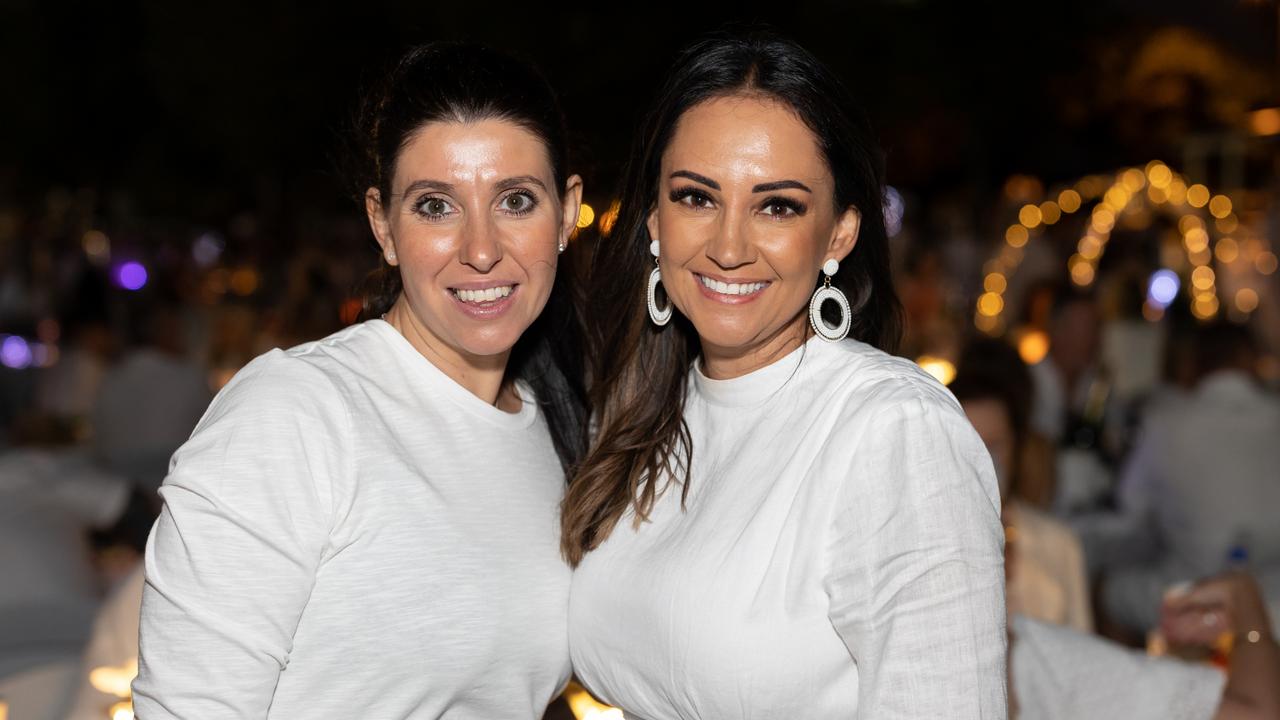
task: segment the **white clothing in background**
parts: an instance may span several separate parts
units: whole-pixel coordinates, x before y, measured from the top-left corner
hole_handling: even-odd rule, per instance
[[[1012,636],[1010,658],[1013,693],[1019,717],[1026,720],[1095,720],[1118,717],[1127,720],[1211,720],[1221,702],[1226,675],[1211,666],[1190,663],[1170,658],[1154,658],[1089,634],[1015,615],[1011,622]]]
[[[430,363],[387,323],[376,319],[287,351],[271,351],[252,362],[218,395],[190,440],[177,452],[161,493],[166,505],[148,543],[141,623],[140,673],[134,684],[134,704],[141,718],[258,718],[537,719],[570,677],[565,620],[570,573],[559,553],[558,507],[565,479],[541,413],[525,388],[520,412],[508,414],[480,400]]]
[[[143,348],[130,352],[104,375],[93,413],[94,443],[97,453],[113,470],[126,475],[153,492],[164,476],[170,456],[187,439],[208,406],[211,395],[206,376],[200,368],[188,362],[153,349]]]
[[[1149,531],[1159,554],[1149,562],[1110,571],[1104,587],[1104,601],[1110,613],[1121,622],[1140,630],[1156,624],[1161,597],[1169,585],[1214,574],[1227,567],[1232,546],[1243,545],[1254,570],[1264,574],[1280,565],[1280,522],[1276,522],[1280,499],[1280,400],[1241,372],[1223,371],[1210,375],[1180,401],[1172,401],[1147,421],[1123,476],[1119,492],[1120,510],[1136,529]]]
[[[735,379],[716,381],[691,368],[685,415],[692,437],[692,477],[686,509],[681,509],[681,488],[670,483],[638,531],[628,513],[600,548],[588,554],[575,574],[570,607],[570,643],[576,674],[593,693],[635,718],[764,718],[985,719],[1005,717],[1005,625],[1002,535],[997,482],[987,451],[952,396],[917,366],[850,339],[836,344],[816,339],[763,369]]]
[[[139,615],[144,582],[143,567],[140,563],[114,590],[101,607],[94,622],[92,635],[83,655],[72,707],[64,720],[102,720],[111,706],[120,701],[119,697],[99,691],[90,683],[89,676],[94,669],[103,667],[120,668],[136,665],[138,654]]]

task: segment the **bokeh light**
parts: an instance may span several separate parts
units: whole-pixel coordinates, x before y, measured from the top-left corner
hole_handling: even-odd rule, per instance
[[[24,369],[30,366],[33,360],[32,351],[29,344],[24,338],[14,335],[0,336],[4,338],[0,343],[0,364],[12,369]]]
[[[595,216],[594,209],[588,204],[584,202],[580,205],[579,215],[576,224],[578,228],[583,229],[588,228],[594,222]]]
[[[1148,285],[1148,298],[1151,303],[1161,309],[1167,308],[1176,298],[1180,287],[1180,280],[1176,272],[1166,268],[1158,270],[1151,275]]]
[[[148,273],[144,265],[136,261],[128,261],[119,265],[114,272],[114,279],[117,285],[126,290],[135,291],[139,290],[147,284],[148,278]]]

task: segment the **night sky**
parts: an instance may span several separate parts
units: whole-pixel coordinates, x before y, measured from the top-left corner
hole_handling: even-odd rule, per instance
[[[407,44],[441,38],[481,40],[538,61],[560,91],[576,141],[575,167],[587,178],[589,200],[606,200],[640,114],[675,50],[700,34],[732,22],[764,22],[798,40],[836,68],[868,108],[888,153],[889,180],[923,197],[962,188],[985,193],[1016,171],[1058,180],[1167,153],[1159,133],[1134,132],[1148,120],[1133,114],[1132,99],[1118,89],[1126,59],[1153,31],[1172,25],[1186,26],[1228,51],[1274,86],[1276,71],[1276,6],[1270,2],[1127,1],[1058,3],[929,1],[734,3],[653,4],[640,9],[611,4],[353,3],[345,6],[280,2],[191,4],[140,0],[88,4],[0,1],[0,200],[29,202],[56,185],[127,193],[138,212],[213,221],[241,207],[286,214],[297,209],[352,210],[336,159],[361,87]],[[1213,124],[1191,112],[1182,122]]]

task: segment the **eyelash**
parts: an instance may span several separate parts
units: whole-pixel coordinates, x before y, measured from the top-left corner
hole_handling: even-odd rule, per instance
[[[510,215],[519,217],[529,214],[538,206],[540,200],[531,192],[523,189],[511,192],[501,198],[498,204],[500,208],[509,198],[518,195],[522,196],[529,202],[525,208],[518,210],[503,210]],[[430,221],[436,221],[451,213],[432,214],[425,211],[426,205],[433,201],[439,201],[453,207],[449,200],[435,195],[428,195],[419,199],[413,206],[414,212],[420,216]]]
[[[773,196],[765,199],[761,206],[763,210],[773,207],[783,208],[790,213],[768,213],[769,215],[778,219],[782,219],[799,216],[803,216],[807,210],[807,206],[793,199],[779,196]]]
[[[693,187],[674,188],[670,193],[669,198],[671,202],[683,204],[695,210],[704,209],[713,202],[707,194]],[[692,202],[685,202],[692,199],[696,199],[701,201],[705,204],[701,206],[694,205]]]
[[[776,219],[783,219],[804,215],[807,211],[807,205],[790,198],[779,196],[772,196],[765,199],[760,205],[761,209],[778,208],[783,208],[787,212],[774,212],[765,214]],[[684,187],[671,190],[669,198],[671,202],[684,204],[694,209],[704,209],[713,202],[707,194],[693,187]],[[687,201],[693,199],[701,201],[705,205],[699,206]]]

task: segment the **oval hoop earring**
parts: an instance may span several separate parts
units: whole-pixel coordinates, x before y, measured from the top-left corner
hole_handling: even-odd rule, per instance
[[[824,275],[822,287],[815,290],[809,305],[809,315],[810,323],[814,331],[826,341],[837,342],[847,337],[851,324],[851,311],[847,298],[839,288],[831,286],[831,277],[838,271],[839,263],[834,259],[828,259],[821,268]],[[840,308],[840,322],[835,326],[828,325],[821,314],[822,306],[829,301],[834,301]]]
[[[647,287],[647,306],[650,319],[656,326],[661,327],[667,325],[671,319],[673,312],[673,307],[669,298],[665,308],[659,308],[657,297],[657,290],[661,280],[661,274],[657,262],[659,248],[658,241],[654,240],[650,245],[650,252],[654,256],[655,266],[649,276]]]

